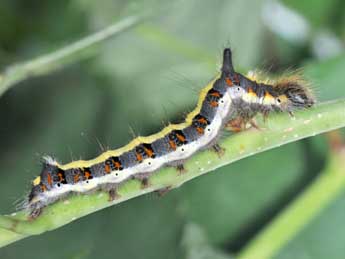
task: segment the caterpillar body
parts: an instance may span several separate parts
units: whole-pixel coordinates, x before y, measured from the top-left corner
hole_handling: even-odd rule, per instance
[[[280,83],[272,84],[258,83],[254,80],[234,71],[232,63],[232,54],[230,48],[225,48],[223,54],[223,63],[220,75],[211,81],[200,93],[198,104],[194,110],[188,114],[184,122],[179,124],[171,124],[156,134],[145,137],[139,137],[131,141],[128,145],[116,150],[110,150],[91,160],[87,161],[81,160],[62,165],[50,158],[46,158],[40,175],[33,181],[33,185],[25,206],[30,211],[29,218],[36,218],[41,212],[44,207],[72,193],[86,193],[97,190],[108,190],[110,200],[116,199],[116,190],[120,184],[131,178],[141,179],[143,184],[147,183],[149,176],[163,166],[176,166],[179,170],[183,170],[183,162],[197,152],[203,149],[213,147],[215,151],[220,153],[221,149],[216,143],[222,129],[231,123],[236,116],[242,124],[249,120],[257,113],[263,113],[266,117],[269,111],[283,111],[292,112],[294,108],[309,107],[315,102],[308,88],[298,80],[289,80],[284,84]]]

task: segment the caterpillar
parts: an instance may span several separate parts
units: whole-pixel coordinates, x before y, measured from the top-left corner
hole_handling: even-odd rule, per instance
[[[254,77],[247,77],[235,71],[232,62],[232,51],[227,47],[223,52],[223,60],[220,74],[209,83],[201,90],[196,108],[186,116],[185,121],[179,124],[171,124],[155,134],[145,137],[138,137],[122,148],[107,151],[92,160],[81,160],[62,165],[50,157],[44,159],[42,171],[32,182],[32,188],[27,198],[25,208],[29,210],[29,217],[33,219],[39,216],[45,207],[63,198],[72,193],[87,193],[102,189],[109,193],[109,200],[116,199],[118,186],[127,180],[135,178],[141,180],[143,185],[147,185],[149,176],[164,166],[175,166],[180,172],[184,170],[183,165],[184,161],[197,152],[204,149],[213,148],[219,155],[224,151],[216,142],[222,130],[235,125],[234,121],[238,120],[242,124],[246,123],[258,113],[262,113],[266,117],[270,111],[279,111],[291,113],[294,109],[309,107],[314,104],[314,98],[302,80],[288,80],[271,84],[263,82],[256,82]]]

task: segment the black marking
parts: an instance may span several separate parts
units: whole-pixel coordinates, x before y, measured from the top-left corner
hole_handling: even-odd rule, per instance
[[[185,168],[183,164],[180,164],[176,166],[176,168],[180,175],[181,174],[188,172],[187,171]]]
[[[68,184],[67,183],[65,173],[65,171],[59,168],[56,173],[56,174],[53,175],[53,179],[54,183]]]
[[[206,97],[206,100],[209,102],[215,101],[218,102],[223,96],[220,92],[212,88],[212,89],[209,90]]]
[[[134,175],[130,178],[139,180],[141,184],[141,188],[144,189],[148,187],[149,187],[150,183],[149,185],[149,179],[150,173],[141,173]]]
[[[234,68],[232,62],[232,53],[230,49],[231,48],[225,48],[223,52],[223,64],[221,69],[222,73],[222,77],[228,77],[232,74],[234,73]]]
[[[224,147],[223,149],[219,144],[214,144],[212,147],[213,150],[215,150],[213,151],[217,153],[218,157],[222,157],[224,155],[225,151]]]
[[[31,202],[33,199],[35,197],[41,193],[43,192],[41,187],[38,183],[38,185],[33,186],[30,193],[28,197],[28,201]]]
[[[156,156],[155,152],[151,144],[145,143],[142,144],[145,150],[147,156],[153,158],[157,157]]]
[[[40,183],[45,185],[47,189],[48,190],[52,189],[55,183],[59,182],[59,179],[56,179],[56,175],[57,173],[60,169],[55,165],[54,165],[47,163],[43,163],[43,165],[42,170],[40,175],[41,179]]]
[[[112,157],[108,158],[105,162],[106,166],[107,164],[111,169],[111,171],[119,170],[123,170],[123,167],[119,157]]]
[[[206,126],[210,124],[210,121],[208,120],[203,116],[199,114],[195,116],[192,121],[192,125],[195,127],[200,127],[204,129],[206,128]]]
[[[168,136],[170,140],[174,142],[176,145],[177,146],[181,146],[188,143],[188,142],[184,134],[181,130],[173,130]]]
[[[83,179],[87,181],[88,180],[89,180],[93,179],[93,175],[89,167],[85,168],[83,170]]]

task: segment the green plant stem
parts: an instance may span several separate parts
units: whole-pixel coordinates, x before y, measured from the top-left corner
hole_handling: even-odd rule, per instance
[[[156,190],[166,187],[176,188],[186,182],[196,177],[233,162],[245,157],[256,154],[275,147],[304,138],[339,128],[345,126],[345,99],[321,104],[311,109],[297,112],[294,118],[292,118],[286,114],[273,115],[264,123],[259,124],[261,130],[252,129],[238,134],[234,134],[221,140],[219,144],[226,150],[224,156],[218,157],[212,150],[206,150],[195,155],[184,164],[188,173],[180,174],[173,168],[164,168],[152,175],[149,180],[149,188],[142,189],[139,180],[131,180],[121,185],[118,191],[120,198],[112,202],[108,202],[108,197],[106,192],[98,192],[94,194],[86,195],[74,195],[63,201],[58,202],[47,207],[39,217],[32,221],[27,221],[27,214],[22,211],[17,213],[16,215],[0,217],[0,247],[22,238],[55,229],[86,215],[101,209]],[[327,191],[332,193],[332,189]]]
[[[265,229],[244,248],[236,258],[241,259],[246,259],[271,258],[285,245],[295,236],[312,220],[336,198],[339,194],[345,190],[345,149],[340,152],[332,152],[327,165],[325,169],[311,185],[290,205]]]
[[[120,34],[122,32],[136,25],[147,17],[149,14],[140,14],[133,16],[129,16],[107,27],[100,31],[90,35],[53,52],[40,56],[29,61],[13,65],[7,68],[4,72],[0,74],[0,96],[12,86],[17,83],[22,81],[30,77],[47,74],[67,64],[75,62],[93,54],[97,48],[98,44],[105,40]]]

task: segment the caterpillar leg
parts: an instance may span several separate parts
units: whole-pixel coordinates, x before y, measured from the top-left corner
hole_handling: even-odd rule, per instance
[[[177,170],[180,175],[181,175],[187,172],[187,171],[184,166],[183,164],[178,164],[176,167]]]
[[[268,111],[270,110],[266,110],[262,112],[263,119],[264,123],[266,123],[270,112]]]
[[[139,180],[141,183],[141,188],[144,189],[150,186],[149,181],[149,173],[141,173],[136,175],[132,178]]]
[[[257,124],[254,118],[253,118],[248,121],[251,126],[252,127],[258,130],[262,130],[261,129]]]
[[[249,123],[251,127],[256,128],[254,129],[260,130],[260,128],[256,123],[256,122],[254,118],[251,118],[245,119],[241,117],[238,117],[234,119],[229,121],[225,124],[225,129],[232,132],[239,132],[243,131],[247,129],[246,127],[247,123]],[[266,118],[268,115],[267,113]],[[265,117],[264,118],[265,120]]]
[[[223,149],[219,144],[215,144],[212,146],[212,150],[219,156],[217,157],[222,157],[224,155],[225,151],[224,147]]]
[[[225,124],[225,129],[232,132],[239,132],[245,130],[245,121],[242,117],[238,117],[234,119],[229,121]]]
[[[119,198],[120,196],[117,192],[116,188],[112,188],[108,191],[109,197],[108,199],[110,202],[115,200]]]
[[[41,215],[41,214],[43,210],[43,208],[37,208],[33,209],[30,213],[28,217],[28,220],[31,221],[35,219],[40,215]]]
[[[155,191],[155,194],[156,192],[158,196],[161,197],[168,193],[172,188],[172,186],[166,186],[168,187],[164,187]]]

